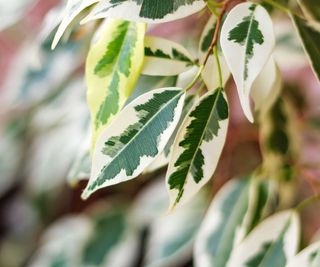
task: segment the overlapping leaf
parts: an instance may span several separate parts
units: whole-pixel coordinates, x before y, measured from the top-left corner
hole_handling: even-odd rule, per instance
[[[302,8],[302,9],[304,12],[304,13],[308,18],[309,19],[314,20],[320,22],[320,9],[319,2],[316,0],[298,0],[298,2]]]
[[[270,267],[283,266],[296,254],[299,244],[300,227],[297,212],[289,210],[278,213],[268,218],[257,226],[233,251],[226,266],[229,267]]]
[[[161,153],[178,123],[181,114],[185,93],[179,88],[164,88],[151,91],[141,96],[132,102],[121,111],[113,122],[102,132],[96,145],[93,157],[93,165],[90,180],[82,196],[83,198],[87,198],[92,193],[100,188],[125,181],[136,177],[153,161],[155,157]]]
[[[86,80],[88,88],[87,98],[91,114],[93,134],[92,135],[92,150],[97,138],[106,125],[110,122],[113,116],[117,114],[122,107],[133,90],[140,73],[143,62],[143,56],[145,25],[141,23],[137,23],[120,20],[109,19],[103,27],[103,31],[99,39],[91,48],[88,55],[86,65]]]
[[[52,48],[54,49],[58,43],[67,28],[76,17],[85,9],[90,6],[99,1],[100,0],[68,0],[67,5],[64,12],[62,21],[55,35],[54,39],[52,43]]]
[[[151,23],[165,22],[175,20],[192,14],[200,10],[205,7],[205,2],[202,0],[160,0],[162,1],[154,0],[101,0],[84,20],[84,22],[96,19],[109,17],[120,18],[133,21],[137,21]]]
[[[167,174],[167,185],[170,196],[170,208],[183,204],[192,198],[212,176],[217,165],[225,141],[228,124],[228,105],[222,88],[218,88],[217,90],[211,91],[204,95],[186,117],[179,131],[175,140],[172,155]]]
[[[272,21],[266,10],[261,6],[251,3],[242,3],[233,8],[228,15],[221,29],[221,37],[220,41],[223,53],[236,83],[241,104],[244,112],[249,121],[253,122],[253,116],[250,105],[250,93],[253,82],[262,70],[269,58],[275,43]]]
[[[320,266],[320,242],[316,242],[316,243],[310,245],[295,256],[290,260],[286,266],[287,267],[302,267],[300,266],[307,267],[315,267]]]
[[[307,21],[306,21],[299,17],[295,15],[292,15],[292,18],[295,25],[299,34],[305,50],[307,54],[310,61],[312,67],[315,73],[319,80],[320,80],[320,49],[319,45],[320,41],[320,32],[314,29],[312,26],[308,25]]]
[[[208,211],[205,219],[202,224],[196,240],[194,254],[195,266],[200,267],[225,267],[232,251],[259,220],[268,198],[268,191],[267,184],[251,179],[242,179],[232,180],[225,185],[214,198]]]
[[[162,76],[174,76],[181,73],[186,71],[194,65],[194,61],[192,57],[188,51],[182,46],[176,43],[162,38],[149,36],[145,38],[145,56],[144,67],[142,73],[147,75]]]

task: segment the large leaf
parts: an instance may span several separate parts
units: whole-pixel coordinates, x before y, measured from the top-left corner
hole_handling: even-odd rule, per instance
[[[230,259],[227,264],[227,267],[283,267],[287,262],[290,259],[296,254],[299,244],[300,227],[299,220],[297,213],[294,211],[289,210],[289,211],[280,212],[267,219],[258,225],[235,249],[232,253]]]
[[[320,266],[320,242],[316,242],[303,250],[298,254],[291,259],[286,266],[287,267],[316,267]]]
[[[89,52],[86,63],[86,78],[88,89],[87,97],[92,119],[92,150],[97,138],[106,125],[111,121],[112,117],[118,113],[133,90],[140,73],[143,62],[143,56],[145,25],[141,23],[127,22],[128,21],[108,19],[103,27],[103,31],[97,42],[93,44]]]
[[[145,37],[145,56],[144,67],[142,73],[147,75],[162,76],[174,76],[181,73],[186,71],[194,65],[194,61],[188,51],[184,47],[179,44],[162,38],[156,37]]]
[[[195,262],[195,266],[200,267],[224,267],[228,260],[232,250],[244,238],[259,219],[265,206],[268,196],[267,188],[266,184],[259,182],[254,179],[239,179],[232,180],[225,185],[214,198],[205,218],[202,224],[196,240],[194,254]]]
[[[67,28],[76,17],[85,9],[90,6],[99,1],[100,0],[68,0],[68,2],[64,12],[62,21],[55,35],[54,39],[52,43],[52,49],[54,49],[58,43]]]
[[[228,124],[228,105],[222,88],[218,88],[216,91],[210,91],[204,95],[186,117],[179,131],[175,140],[172,155],[167,174],[167,185],[170,196],[170,209],[179,204],[183,204],[189,200],[206,184],[213,174],[217,165],[225,141]]]
[[[102,133],[97,143],[93,157],[93,165],[90,179],[86,189],[81,197],[86,198],[95,191],[106,186],[119,183],[136,177],[152,162],[157,155],[161,153],[178,123],[182,109],[185,93],[179,88],[163,88],[152,91],[141,96],[136,99],[123,109],[117,117]]]
[[[262,70],[269,58],[275,43],[272,21],[266,10],[261,6],[251,3],[242,3],[233,8],[228,15],[222,27],[220,41],[223,53],[236,83],[241,104],[244,112],[249,121],[253,122],[254,119],[250,105],[250,93],[253,82]]]
[[[320,45],[319,47],[320,39],[320,32],[316,30],[309,25],[306,21],[299,17],[295,15],[292,15],[292,18],[297,30],[299,34],[305,50],[307,54],[311,64],[312,68],[314,71],[319,80],[320,80]]]
[[[206,85],[209,90],[216,89],[220,84],[219,73],[217,63],[215,59],[212,51],[212,53],[209,58],[207,63],[204,68],[201,74],[204,81]],[[216,16],[211,16],[203,30],[202,34],[200,39],[198,52],[201,63],[203,61],[210,46],[214,34],[216,23]],[[220,65],[222,76],[223,85],[225,85],[230,76],[230,72],[224,58],[221,54],[220,47],[218,53]]]
[[[151,23],[165,22],[175,20],[192,14],[200,10],[205,7],[205,2],[201,0],[130,0],[101,0],[84,20],[84,22],[96,19],[109,17],[120,18],[133,21],[137,21]]]
[[[320,10],[319,1],[317,0],[298,0],[298,2],[302,8],[302,9],[304,13],[308,18],[308,19],[315,20],[319,22],[320,22]]]

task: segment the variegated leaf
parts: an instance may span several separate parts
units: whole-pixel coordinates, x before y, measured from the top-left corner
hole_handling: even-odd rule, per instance
[[[113,122],[101,134],[96,145],[93,157],[93,165],[90,180],[82,196],[84,199],[100,188],[126,181],[136,177],[161,153],[178,123],[180,117],[185,96],[185,92],[178,88],[163,88],[154,90],[139,97],[132,102],[121,111]]]
[[[220,86],[220,83],[218,67],[212,51],[212,55],[209,57],[208,61],[203,70],[201,74],[204,81],[208,89],[211,90],[215,89]],[[215,29],[216,23],[216,16],[211,16],[206,25],[202,33],[199,45],[198,53],[199,55],[200,61],[203,61],[212,41]],[[230,72],[223,56],[221,53],[219,46],[218,53],[219,59],[222,76],[223,85],[225,85],[230,76]]]
[[[84,20],[84,23],[88,21],[103,18],[111,17],[124,19],[132,21],[136,21],[150,23],[160,23],[174,20],[182,18],[197,12],[206,6],[204,0],[160,0],[162,1],[154,0],[101,0]]]
[[[171,41],[162,38],[149,36],[145,38],[145,56],[144,65],[142,73],[146,75],[161,76],[174,76],[181,73],[186,71],[194,65],[194,61],[192,57],[188,51],[181,45]]]
[[[213,200],[205,218],[202,224],[196,239],[194,254],[195,264],[196,267],[221,267],[225,266],[233,249],[237,246],[259,220],[268,199],[268,191],[267,184],[254,179],[240,179],[232,180],[225,185],[218,193]]]
[[[228,15],[222,27],[220,41],[223,53],[236,83],[240,100],[244,113],[250,122],[254,120],[250,104],[250,94],[253,83],[267,62],[273,49],[275,42],[272,21],[267,11],[262,6],[248,2],[240,4],[233,8]]]
[[[202,192],[196,196],[193,202],[169,214],[160,216],[155,220],[152,223],[150,227],[150,234],[147,240],[146,252],[143,267],[164,267],[181,266],[191,259],[192,255],[192,250],[196,234],[203,218],[208,202],[205,194]],[[162,186],[166,187],[163,183]]]
[[[303,44],[303,46],[311,64],[312,68],[316,75],[318,79],[319,81],[320,79],[320,45],[319,47],[320,39],[320,33],[319,31],[314,29],[312,26],[308,25],[308,22],[301,18],[295,15],[292,15],[292,19],[298,32],[300,37]]]
[[[92,122],[92,151],[98,137],[102,131],[111,120],[120,110],[133,90],[139,76],[143,61],[143,56],[145,24],[118,20],[109,19],[102,25],[103,29],[99,38],[92,46],[89,52],[86,63],[86,80],[88,88],[87,96]]]
[[[71,23],[82,11],[95,3],[99,2],[99,0],[68,0],[67,5],[64,12],[62,21],[58,28],[53,41],[52,44],[52,49],[54,49],[58,43],[65,31]]]
[[[280,71],[275,62],[272,55],[262,71],[254,82],[252,87],[252,91],[251,95],[255,106],[255,110],[259,110],[262,112],[269,109],[275,102],[278,97],[280,93],[282,82]]]
[[[296,253],[299,245],[300,225],[298,215],[295,211],[287,210],[276,214],[268,218],[257,226],[233,251],[227,264],[227,267],[269,267],[284,266]]]
[[[225,141],[228,124],[228,104],[222,88],[218,88],[217,90],[209,92],[201,97],[199,101],[186,117],[179,130],[175,140],[171,158],[166,178],[168,191],[170,196],[170,209],[177,205],[181,205],[189,200],[206,184],[213,174],[217,165]]]
[[[292,258],[286,266],[287,267],[316,267],[320,266],[320,242],[316,242],[316,243],[310,245],[298,254]]]
[[[139,240],[138,237],[138,232],[136,228],[132,226],[131,222],[126,215],[128,211],[126,209],[119,207],[113,209],[107,208],[103,205],[96,207],[98,212],[94,217],[94,230],[89,239],[85,245],[80,258],[81,264],[77,265],[78,266],[98,267],[103,266],[124,267],[129,266],[135,260],[138,249]]]

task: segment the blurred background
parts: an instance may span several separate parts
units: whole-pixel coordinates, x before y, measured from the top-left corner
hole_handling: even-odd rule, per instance
[[[192,266],[192,247],[195,235],[214,193],[229,179],[250,174],[262,161],[261,136],[258,123],[252,125],[246,121],[241,110],[232,80],[228,84],[227,92],[231,105],[231,123],[224,152],[213,180],[192,204],[171,214],[166,214],[168,199],[164,183],[165,168],[155,168],[155,172],[146,173],[137,179],[102,190],[85,202],[79,198],[86,183],[90,161],[86,152],[88,145],[89,112],[86,106],[83,66],[95,25],[75,26],[68,33],[68,37],[53,52],[50,47],[54,32],[61,19],[61,12],[66,4],[57,0],[0,0],[0,206],[0,267],[28,266],[47,267],[97,266],[128,267],[148,266],[157,267]],[[276,15],[275,28],[278,42],[275,57],[284,76],[284,85],[281,97],[290,107],[287,116],[293,122],[292,154],[286,156],[285,167],[291,203],[295,203],[313,193],[320,193],[319,179],[320,169],[320,87],[308,65],[304,54],[290,23],[280,15]],[[209,15],[204,11],[185,19],[150,27],[149,33],[181,42],[192,51],[196,51],[202,30]],[[313,206],[303,213],[303,242],[310,240],[320,226],[319,211]],[[153,86],[157,82],[141,76],[137,86]]]

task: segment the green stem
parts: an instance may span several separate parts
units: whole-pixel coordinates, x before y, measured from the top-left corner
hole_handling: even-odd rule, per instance
[[[197,82],[201,76],[202,71],[204,67],[204,65],[201,65],[199,68],[199,69],[196,75],[192,81],[184,88],[184,91],[187,91],[193,88],[193,87]]]
[[[299,204],[295,209],[299,212],[301,212],[303,209],[312,204],[315,202],[320,201],[320,194],[316,194],[318,195],[315,195],[311,197],[306,199]]]
[[[218,54],[217,46],[215,44],[213,51],[217,65],[218,70],[219,78],[220,87],[223,88],[223,80],[222,75],[221,66]]]
[[[264,2],[271,5],[276,8],[286,13],[291,13],[291,10],[288,8],[280,4],[275,1],[271,0],[261,0]]]

